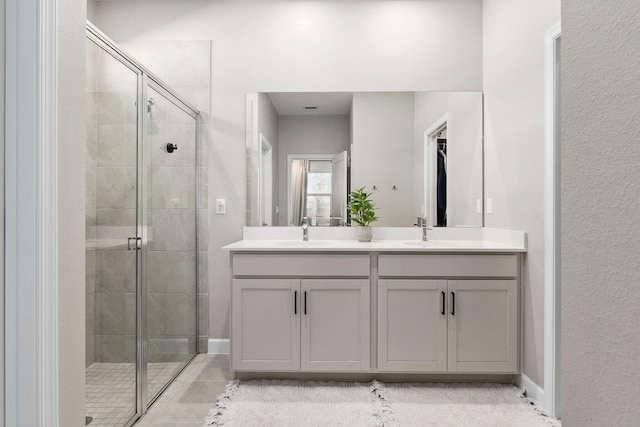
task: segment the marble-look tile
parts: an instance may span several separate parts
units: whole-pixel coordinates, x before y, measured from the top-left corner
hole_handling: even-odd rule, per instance
[[[97,211],[94,209],[86,209],[85,212],[85,225],[88,227],[93,227],[96,225],[97,215]],[[95,229],[92,235],[87,234],[86,238],[94,238],[95,236]]]
[[[211,57],[211,42],[207,41],[175,41],[168,44],[168,74],[167,79],[170,84],[183,83],[204,83],[208,84],[210,81]]]
[[[198,337],[197,346],[197,351],[200,353],[208,353],[208,336],[204,335],[205,336],[200,336]]]
[[[95,293],[95,325],[96,335],[124,335],[126,330],[125,293]]]
[[[135,251],[128,251],[125,253],[124,266],[124,291],[128,293],[137,293],[137,255]]]
[[[124,166],[124,124],[111,124],[107,125],[99,124],[97,127],[97,165],[101,167],[120,167]]]
[[[196,172],[195,167],[166,167],[166,178],[164,190],[165,196],[168,203],[166,207],[173,208],[196,208]]]
[[[91,91],[87,92],[85,97],[86,103],[85,112],[86,110],[86,121],[95,125],[98,123],[98,115],[97,98],[97,94],[96,89],[92,89]]]
[[[124,168],[114,168],[98,167],[97,172],[96,208],[106,208],[111,209],[124,208],[125,184],[125,172]]]
[[[199,209],[209,209],[208,187],[209,181],[209,169],[206,167],[199,167],[198,170],[198,206]]]
[[[159,123],[152,121],[149,125],[149,145],[151,153],[151,167],[161,167],[165,166],[170,154],[166,152],[166,146],[168,142],[174,142],[169,140],[168,127],[165,123]],[[177,148],[179,152],[181,147]],[[177,154],[177,151],[171,154]]]
[[[137,348],[136,335],[125,335],[125,349],[124,356],[126,362],[136,362]]]
[[[196,330],[196,321],[195,317],[196,307],[196,295],[172,294],[166,294],[167,304],[172,309],[167,311],[167,334],[173,336],[195,336]]]
[[[86,362],[88,366],[95,361],[95,308],[94,304],[95,298],[94,299],[95,293],[86,294],[85,325],[86,330],[85,339]]]
[[[125,315],[125,319],[124,334],[131,335],[135,335],[136,333],[137,317],[136,319],[137,311],[137,295],[134,293],[124,293]]]
[[[86,166],[97,166],[97,154],[98,132],[98,126],[94,123],[87,120],[86,125]]]
[[[150,183],[148,189],[151,203],[150,206],[153,209],[161,209],[169,207],[168,204],[168,200],[166,188],[168,179],[168,168],[164,167],[153,167],[149,169]]]
[[[85,341],[85,367],[88,367],[96,361],[95,346],[95,334],[86,334]]]
[[[96,335],[96,362],[125,362],[125,335]]]
[[[125,290],[125,261],[127,252],[123,251],[96,251],[96,291],[103,293],[123,293]]]
[[[209,317],[209,307],[208,294],[198,294],[198,335],[208,335]]]
[[[167,332],[167,322],[168,310],[166,293],[148,293],[147,306],[147,322],[148,334],[151,336],[166,336]]]
[[[96,209],[96,225],[113,227],[116,226],[123,226],[127,225],[125,218],[125,210],[120,208],[121,209]]]
[[[97,171],[96,167],[91,166],[87,166],[85,170],[86,181],[85,182],[85,199],[86,197],[85,206],[86,209],[95,209],[97,200]]]
[[[172,153],[167,155],[166,162],[166,166],[181,167],[192,167],[196,165],[196,143],[195,132],[196,130],[194,125],[174,125],[170,124],[167,128],[168,135],[167,142],[171,142],[178,145],[178,149]]]
[[[169,231],[167,225],[168,225],[167,218],[167,209],[150,209],[148,219],[149,234],[148,249],[151,251],[160,251],[167,250],[169,242],[168,237]]]
[[[146,283],[148,292],[153,293],[163,293],[167,291],[167,276],[168,262],[167,260],[171,253],[164,251],[147,251],[146,274]]]
[[[174,83],[172,86],[173,90],[183,98],[195,108],[201,112],[205,112],[210,111],[210,93],[209,95],[210,85],[207,83]]]
[[[136,167],[137,163],[137,145],[138,141],[137,126],[133,124],[125,124],[124,127],[124,165],[128,167]]]
[[[205,209],[200,209],[198,217],[198,251],[207,251],[209,243],[209,211]]]
[[[167,62],[168,42],[164,41],[135,41],[131,42],[124,42],[120,44],[121,48],[128,52],[154,74],[161,79],[165,81],[167,80]]]
[[[208,251],[198,251],[198,262],[197,266],[198,272],[198,293],[209,293],[208,272]]]
[[[130,209],[135,209],[137,205],[137,169],[134,167],[125,167],[125,208]]]
[[[96,251],[87,251],[85,254],[85,284],[86,294],[89,295],[95,293],[96,287]]]
[[[165,228],[161,227],[158,230],[154,223],[154,232],[157,236],[158,244],[162,249],[171,250],[195,250],[196,216],[196,209],[169,209],[165,211],[164,222]]]
[[[195,251],[172,251],[167,253],[166,266],[167,278],[167,292],[172,293],[180,293],[192,295],[196,295],[196,279],[197,275],[196,268],[196,255]]]
[[[102,125],[121,125],[126,123],[126,114],[122,99],[118,92],[114,92],[106,88],[99,84],[99,89],[96,93],[96,105],[97,115],[96,122]]]
[[[124,82],[132,83],[136,81],[136,74],[122,63],[116,59],[106,51],[99,48],[97,58],[97,82],[100,84],[107,84],[111,83],[118,84]]]
[[[198,166],[203,167],[209,167],[209,152],[210,154],[209,148],[211,137],[210,127],[206,124],[202,124],[205,120],[205,116],[208,116],[202,112],[198,120],[197,131],[197,135],[198,143],[197,148]]]

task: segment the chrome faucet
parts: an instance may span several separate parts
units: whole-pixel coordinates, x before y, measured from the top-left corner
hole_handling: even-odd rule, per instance
[[[427,225],[428,221],[427,217],[421,217],[423,218],[419,218],[419,224],[421,225],[422,231],[422,241],[424,242],[428,241],[427,234],[427,230],[431,230],[432,228],[433,227]]]
[[[307,217],[303,217],[302,220],[303,241],[304,242],[308,242],[309,240],[309,218]]]

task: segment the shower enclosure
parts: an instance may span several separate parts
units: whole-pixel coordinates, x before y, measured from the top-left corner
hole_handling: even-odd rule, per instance
[[[139,417],[195,355],[197,338],[197,178],[196,121],[198,112],[140,64],[123,52],[92,25],[87,26],[87,48],[86,263],[86,414],[88,425],[130,426]]]

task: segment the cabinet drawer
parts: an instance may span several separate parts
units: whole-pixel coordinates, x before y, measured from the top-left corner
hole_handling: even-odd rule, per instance
[[[518,273],[518,258],[516,254],[498,255],[417,255],[404,254],[400,255],[379,255],[379,277],[516,277]]]
[[[368,277],[370,270],[369,261],[370,257],[366,254],[351,255],[337,254],[291,254],[287,255],[271,254],[233,254],[233,276],[284,276],[307,277]]]

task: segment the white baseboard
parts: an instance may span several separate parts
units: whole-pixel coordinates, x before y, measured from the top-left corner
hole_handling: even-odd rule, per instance
[[[521,374],[517,376],[516,375],[514,383],[517,386],[525,389],[526,393],[526,397],[531,400],[540,408],[546,410],[545,406],[544,389],[539,386],[525,374]]]
[[[230,354],[230,339],[208,339],[208,354]]]

